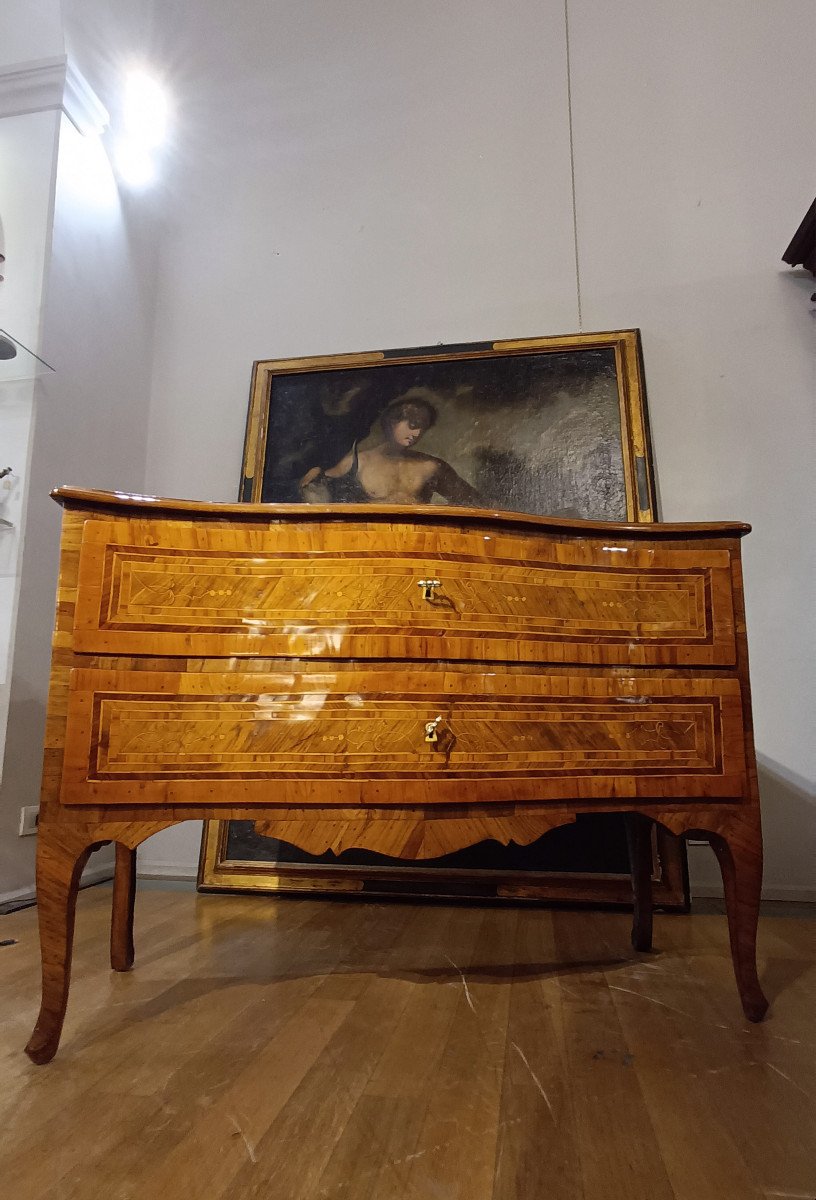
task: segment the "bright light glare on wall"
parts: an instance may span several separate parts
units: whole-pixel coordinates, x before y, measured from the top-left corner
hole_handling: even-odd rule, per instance
[[[117,141],[115,152],[115,163],[117,174],[122,181],[132,187],[141,187],[148,186],[156,177],[156,168],[153,156],[150,150],[126,138],[122,138]]]
[[[161,85],[144,70],[131,70],[126,77],[123,94],[121,127],[122,131],[116,141],[115,158],[117,171],[123,182],[135,187],[144,187],[153,182],[157,173],[155,154],[166,138],[169,118],[169,106],[167,97]]]
[[[125,135],[149,149],[153,149],[161,145],[166,136],[168,117],[168,103],[166,95],[158,82],[143,70],[133,70],[126,77],[124,93],[123,120]]]

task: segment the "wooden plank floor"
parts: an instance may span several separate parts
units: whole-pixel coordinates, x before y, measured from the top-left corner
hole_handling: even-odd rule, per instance
[[[111,974],[106,961],[109,888],[96,886],[80,895],[73,988],[62,1049],[52,1065],[36,1068],[22,1054],[39,1000],[35,910],[0,918],[0,938],[17,941],[0,949],[0,1182],[7,1200],[629,1200],[813,1200],[816,1195],[816,920],[801,909],[777,905],[761,925],[761,974],[773,1004],[766,1024],[752,1027],[742,1018],[732,977],[723,915],[658,916],[655,954],[640,957],[630,950],[625,914],[208,896],[166,887],[141,890],[137,904],[137,965],[130,975]]]

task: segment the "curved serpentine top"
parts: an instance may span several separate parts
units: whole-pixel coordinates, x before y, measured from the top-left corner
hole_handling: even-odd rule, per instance
[[[51,492],[52,498],[66,508],[104,510],[124,516],[133,516],[140,510],[165,517],[194,518],[198,516],[236,520],[303,521],[313,519],[346,520],[359,517],[371,522],[409,520],[413,522],[461,525],[463,520],[473,525],[491,524],[511,529],[580,536],[597,535],[621,539],[673,539],[727,537],[742,537],[751,531],[751,525],[738,522],[676,523],[631,523],[545,517],[516,512],[443,505],[340,504],[318,505],[263,503],[220,503],[167,498],[66,486],[60,486]]]

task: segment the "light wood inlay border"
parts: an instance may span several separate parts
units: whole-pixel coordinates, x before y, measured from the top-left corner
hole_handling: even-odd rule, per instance
[[[295,527],[208,529],[191,522],[89,522],[83,534],[73,645],[79,653],[118,654],[156,653],[375,658],[427,658],[641,665],[731,665],[735,660],[734,619],[730,593],[730,555],[727,549],[694,550],[619,544],[578,543],[405,526],[390,536],[391,554],[378,549],[378,531],[360,522],[329,529],[305,519]],[[439,577],[440,589],[432,601],[424,600],[416,581]]]
[[[526,674],[455,672],[414,669],[392,677],[385,672],[329,671],[301,677],[283,672],[269,675],[72,671],[62,801],[67,804],[128,803],[135,787],[146,802],[182,802],[204,783],[213,802],[240,794],[247,803],[287,802],[309,780],[310,804],[378,803],[385,782],[407,780],[423,789],[423,803],[502,802],[537,798],[563,801],[571,796],[609,798],[621,785],[641,796],[738,797],[745,788],[738,681]],[[424,741],[426,723],[441,715],[438,746]]]

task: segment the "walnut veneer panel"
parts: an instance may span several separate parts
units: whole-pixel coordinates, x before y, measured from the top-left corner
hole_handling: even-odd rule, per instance
[[[204,787],[209,798],[234,803],[288,803],[292,791],[308,781],[311,803],[400,803],[405,780],[429,781],[428,802],[461,802],[478,797],[495,802],[523,797],[560,800],[585,793],[599,799],[614,795],[622,783],[635,795],[661,797],[739,797],[745,785],[739,683],[728,679],[681,680],[653,678],[424,671],[415,668],[392,674],[341,670],[320,675],[184,674],[73,670],[71,675],[62,799],[65,804],[132,803],[135,786],[143,803],[192,800]],[[426,724],[438,718],[434,742],[426,742]]]
[[[182,521],[88,521],[83,536],[73,648],[80,653],[304,656],[374,658],[426,658],[634,665],[731,665],[735,659],[734,620],[730,586],[731,557],[728,549],[681,549],[581,540],[569,541],[405,525],[386,531],[359,523],[328,527],[305,520],[296,526],[212,528]],[[440,580],[430,599],[423,598],[422,579]]]

